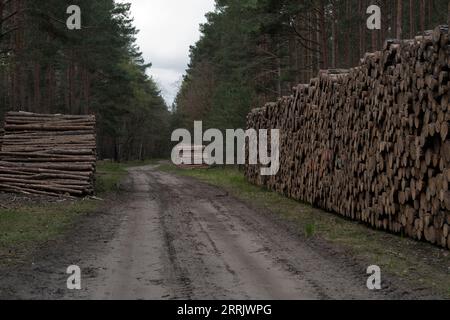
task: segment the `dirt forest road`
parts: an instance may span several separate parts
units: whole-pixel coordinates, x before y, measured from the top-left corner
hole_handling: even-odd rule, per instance
[[[91,217],[78,228],[62,246],[57,244],[34,261],[31,266],[21,268],[0,277],[0,298],[127,299],[395,299],[417,298],[413,293],[391,284],[380,291],[369,291],[366,286],[367,277],[365,267],[326,248],[311,244],[268,213],[261,212],[230,196],[224,191],[189,178],[179,177],[158,171],[154,166],[132,168],[124,186],[127,193],[126,201],[122,201],[100,216]],[[82,291],[68,291],[66,287],[66,267],[72,264],[78,264],[82,271]]]

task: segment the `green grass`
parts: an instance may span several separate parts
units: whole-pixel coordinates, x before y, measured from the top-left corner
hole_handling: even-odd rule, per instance
[[[31,252],[36,248],[45,243],[56,239],[65,233],[78,222],[77,221],[85,215],[95,213],[103,202],[94,200],[84,199],[78,199],[56,203],[40,203],[21,206],[13,209],[5,209],[0,207],[0,264],[20,262]],[[152,161],[150,162],[131,162],[127,163],[99,162],[97,166],[96,183],[96,194],[106,198],[109,193],[117,192],[119,187],[120,180],[126,176],[128,167],[148,164],[156,162]]]
[[[315,224],[306,224],[305,229],[305,233],[306,237],[308,237],[309,238],[314,236],[316,227]]]
[[[159,165],[161,170],[180,175],[189,176],[210,184],[224,188],[234,196],[250,203],[255,207],[272,211],[298,230],[306,239],[319,237],[354,257],[358,260],[368,265],[379,265],[381,269],[404,279],[412,285],[430,288],[442,296],[450,298],[450,252],[428,244],[419,242],[406,238],[374,230],[360,223],[348,220],[337,215],[313,208],[306,204],[290,199],[278,194],[250,184],[245,179],[243,173],[234,168],[227,167],[221,168],[183,170],[170,165]]]
[[[99,162],[97,165],[96,177],[95,186],[95,191],[97,195],[101,195],[110,192],[117,192],[119,189],[119,184],[121,180],[125,177],[127,173],[125,164],[113,162],[106,161],[104,162]]]
[[[97,164],[96,178],[95,185],[95,190],[97,195],[102,195],[106,193],[114,192],[118,192],[119,190],[120,181],[128,174],[126,169],[131,167],[148,165],[152,164],[156,164],[159,160],[149,160],[147,161],[139,161],[125,162],[121,163],[109,161],[99,161]]]
[[[34,248],[48,241],[55,239],[60,235],[67,231],[75,222],[77,218],[96,210],[97,202],[92,200],[82,200],[74,202],[66,202],[53,204],[26,206],[14,209],[8,209],[0,210],[0,258],[0,264],[17,261],[24,257]]]

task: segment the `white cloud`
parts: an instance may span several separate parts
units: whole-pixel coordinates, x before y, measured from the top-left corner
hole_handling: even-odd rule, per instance
[[[159,84],[163,94],[168,104],[172,103],[177,91],[177,85],[181,80],[189,61],[189,46],[194,44],[200,37],[199,25],[206,21],[205,14],[214,10],[214,0],[191,0],[187,1],[179,0],[122,0],[119,2],[130,2],[132,5],[131,9],[135,25],[140,31],[137,37],[137,43],[143,53],[146,62],[151,62],[153,66],[148,72]]]
[[[174,100],[179,87],[181,83],[182,71],[177,69],[165,68],[161,68],[153,67],[150,71],[151,75],[158,85],[161,90],[162,94],[168,103],[170,103]]]

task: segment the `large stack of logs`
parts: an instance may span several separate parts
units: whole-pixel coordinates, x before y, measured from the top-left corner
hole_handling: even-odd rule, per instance
[[[94,190],[93,186],[96,158],[95,116],[52,115],[21,112],[8,112],[5,117],[5,122],[3,140],[0,150],[0,191],[29,194],[35,194],[55,196],[62,195],[80,196],[93,194]]]
[[[283,98],[260,109],[253,110],[247,117],[248,127],[258,129],[280,129],[281,136],[280,155],[280,171],[276,176],[262,177],[258,166],[246,165],[246,176],[249,181],[352,219],[362,221],[374,227],[450,248],[450,136],[449,132],[450,118],[450,46],[447,26],[441,26],[412,40],[397,40],[387,41],[383,51],[366,54],[358,67],[348,70],[333,70],[323,71],[308,84],[297,86],[292,96]]]

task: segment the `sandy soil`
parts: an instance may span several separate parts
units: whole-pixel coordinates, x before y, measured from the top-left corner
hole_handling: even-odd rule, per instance
[[[151,166],[130,169],[130,173],[123,186],[124,192],[123,199],[115,199],[106,206],[104,211],[84,218],[64,239],[46,245],[37,252],[30,263],[0,272],[0,298],[7,299],[248,299],[400,299],[433,298],[424,292],[418,293],[404,286],[397,279],[384,281],[382,291],[369,291],[366,286],[366,266],[318,242],[304,239],[269,213],[256,210],[219,189],[188,178],[183,178],[160,172]],[[82,271],[82,291],[69,291],[66,287],[66,268],[70,265],[79,265]]]

